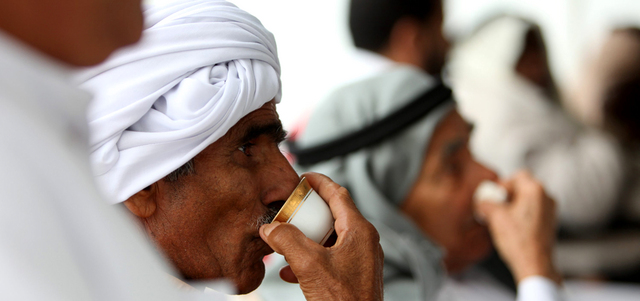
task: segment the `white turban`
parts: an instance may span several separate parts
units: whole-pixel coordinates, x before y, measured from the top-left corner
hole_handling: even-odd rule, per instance
[[[205,0],[192,0],[150,7],[145,10],[146,29],[139,44],[117,52],[103,64],[79,73],[80,86],[96,94],[88,110],[92,168],[98,184],[111,203],[121,202],[180,167],[222,136],[243,117],[273,99],[279,101],[281,92],[279,64],[274,37],[256,18],[225,1]]]

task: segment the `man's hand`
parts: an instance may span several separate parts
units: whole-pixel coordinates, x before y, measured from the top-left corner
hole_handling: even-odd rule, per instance
[[[293,225],[284,223],[268,224],[261,227],[260,232],[261,237],[278,253],[282,254],[290,265],[281,270],[280,275],[283,280],[290,282],[298,282],[307,300],[383,300],[383,252],[379,242],[379,236],[377,230],[360,214],[346,189],[333,182],[326,176],[314,173],[306,173],[305,176],[310,184],[329,205],[335,220],[335,230],[338,236],[337,241],[332,247],[325,248],[309,239]]]
[[[510,268],[515,278],[518,283],[527,277],[536,275],[546,277],[560,284],[562,279],[552,265],[552,252],[555,241],[556,219],[554,201],[546,195],[542,186],[528,172],[520,171],[511,180],[502,183],[511,197],[511,201],[507,203],[498,203],[482,201],[476,203],[476,210],[486,221],[498,252]]]

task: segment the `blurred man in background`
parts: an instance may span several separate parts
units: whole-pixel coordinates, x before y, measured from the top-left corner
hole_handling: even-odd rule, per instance
[[[603,126],[616,134],[628,147],[637,151],[637,145],[640,140],[640,105],[638,101],[640,97],[640,28],[632,28],[615,29],[607,41],[599,58],[601,69],[598,73],[605,88],[602,94]]]
[[[473,266],[489,254],[492,248],[490,233],[499,251],[514,273],[519,286],[519,296],[533,300],[554,300],[558,298],[557,282],[561,281],[550,260],[555,228],[553,202],[545,196],[544,191],[530,176],[524,174],[505,182],[513,198],[510,204],[480,206],[480,214],[486,217],[490,227],[479,224],[474,218],[473,192],[482,180],[496,180],[495,174],[474,160],[467,149],[470,127],[457,112],[454,104],[439,79],[448,47],[442,32],[442,9],[440,1],[354,1],[351,2],[350,27],[356,47],[368,50],[369,61],[377,61],[382,68],[368,78],[338,89],[314,110],[306,127],[296,139],[293,151],[299,161],[297,169],[319,171],[348,187],[361,211],[378,229],[385,254],[385,299],[390,300],[479,300],[483,295],[489,300],[514,299],[514,295],[485,272],[479,271]],[[338,140],[348,144],[353,142],[342,138],[352,132],[365,136],[377,134],[368,131],[394,115],[396,122],[407,118],[395,114],[416,103],[433,103],[432,107],[413,122],[376,141],[327,159],[308,159],[305,150],[319,148]],[[285,286],[275,278],[277,265],[259,290],[267,300],[300,300],[302,295],[294,288]],[[441,269],[441,258],[450,277],[446,277]],[[360,138],[354,134],[352,141]]]
[[[629,163],[628,170],[628,177],[622,197],[619,216],[621,227],[630,233],[633,228],[633,238],[640,238],[640,28],[623,28],[613,31],[598,60],[604,63],[608,61],[612,72],[603,95],[603,127],[608,129],[618,137],[624,146]],[[640,273],[640,262],[633,259],[635,254],[640,254],[640,249],[635,252],[625,252],[624,261],[617,261],[616,269],[623,270],[637,281]],[[624,55],[613,55],[617,50]],[[629,273],[629,270],[634,271],[635,274]]]
[[[625,175],[624,160],[619,143],[609,133],[577,123],[563,108],[550,72],[544,38],[538,26],[527,20],[513,16],[502,16],[491,19],[482,25],[471,35],[457,44],[452,53],[449,69],[457,101],[462,114],[474,127],[469,148],[479,161],[495,170],[500,177],[509,177],[520,169],[527,169],[542,182],[548,193],[557,201],[560,226],[569,233],[588,235],[605,229],[615,214]]]
[[[624,177],[623,184],[616,200],[615,217],[605,230],[590,236],[583,243],[573,242],[565,248],[559,248],[558,256],[571,274],[578,275],[596,275],[609,279],[638,282],[640,271],[640,249],[633,247],[640,238],[640,162],[638,155],[639,128],[638,123],[640,115],[638,104],[640,81],[640,29],[631,27],[623,27],[611,31],[600,47],[596,49],[595,55],[586,64],[580,80],[574,88],[570,104],[581,122],[588,124],[593,127],[607,131],[613,135],[623,148]],[[576,259],[588,256],[592,259],[588,261]]]
[[[0,110],[6,115],[1,119],[0,178],[2,201],[0,205],[0,300],[187,300],[170,283],[164,273],[169,270],[126,217],[117,208],[106,206],[95,188],[88,163],[85,109],[90,97],[87,93],[77,90],[71,81],[71,67],[98,64],[118,48],[138,41],[142,28],[142,17],[139,0],[107,1],[86,1],[9,0],[0,2]]]

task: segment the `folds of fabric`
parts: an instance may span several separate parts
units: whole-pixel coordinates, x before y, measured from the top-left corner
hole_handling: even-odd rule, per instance
[[[442,250],[426,237],[423,232],[398,209],[418,177],[429,142],[437,126],[454,108],[453,101],[441,105],[417,122],[393,137],[370,147],[308,167],[296,167],[300,171],[312,170],[323,173],[348,189],[362,214],[378,228],[385,255],[385,300],[433,300],[445,275],[441,262]],[[385,72],[338,90],[316,108],[298,141],[301,147],[310,147],[330,141],[347,133],[365,127],[402,107],[435,85],[437,81],[418,69],[403,65],[397,65]]]
[[[88,109],[90,132],[91,163],[98,183],[110,202],[120,202],[162,178],[188,161],[209,145],[221,137],[244,116],[271,100],[279,101],[281,93],[280,70],[274,37],[256,18],[225,1],[207,0],[191,0],[147,7],[145,11],[146,28],[139,43],[116,53],[102,65],[82,71],[78,76],[81,86],[95,94],[95,99]]]

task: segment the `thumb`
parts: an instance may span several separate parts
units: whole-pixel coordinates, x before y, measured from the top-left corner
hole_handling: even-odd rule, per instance
[[[276,252],[285,256],[288,263],[293,265],[307,257],[309,253],[318,252],[325,249],[324,248],[305,236],[298,228],[291,224],[287,223],[281,223],[276,221],[270,224],[266,224],[261,227],[259,232],[262,239]]]
[[[503,204],[487,201],[479,200],[481,201],[476,202],[475,205],[475,209],[477,216],[479,216],[482,220],[486,221],[490,219],[496,212],[502,209],[504,209],[505,205]]]

